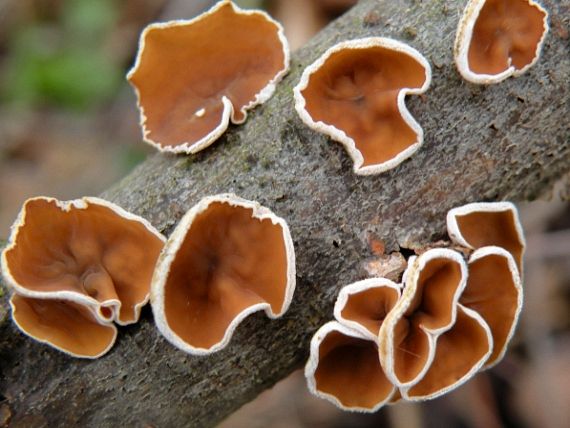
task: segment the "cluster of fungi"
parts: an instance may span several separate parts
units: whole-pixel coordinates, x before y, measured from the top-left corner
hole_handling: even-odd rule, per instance
[[[237,325],[250,313],[262,310],[271,318],[279,317],[289,308],[295,287],[295,255],[287,222],[259,204],[228,193],[204,198],[187,212],[167,240],[144,219],[96,197],[64,202],[42,196],[25,202],[1,259],[3,276],[13,291],[10,301],[14,323],[27,335],[75,357],[96,358],[109,351],[118,334],[114,323],[124,326],[138,321],[142,306],[150,300],[156,325],[167,340],[190,355],[213,353],[227,345]],[[310,390],[348,410],[372,411],[400,399],[421,400],[436,397],[460,385],[480,370],[499,362],[513,333],[522,303],[521,273],[524,242],[515,207],[508,203],[476,203],[449,211],[448,232],[454,244],[470,254],[467,262],[455,249],[432,249],[410,259],[400,285],[383,278],[372,278],[349,285],[340,292],[335,309],[335,320],[326,324],[313,337],[306,373]],[[231,124],[244,123],[248,110],[268,100],[289,68],[289,50],[282,26],[262,11],[245,11],[226,0],[194,19],[152,24],[143,31],[135,64],[127,76],[137,95],[144,140],[164,152],[194,154],[215,142]],[[423,94],[430,86],[432,71],[428,61],[414,48],[392,39],[373,37],[338,43],[306,69],[294,91],[295,107],[303,123],[343,144],[354,162],[354,173],[364,175],[378,174],[394,168],[417,151],[424,139],[423,130],[405,106],[405,96]],[[522,73],[537,61],[548,28],[546,11],[532,0],[470,0],[460,21],[454,51],[458,71],[468,81],[488,85]]]
[[[511,203],[476,203],[453,209],[448,214],[448,232],[454,244],[470,254],[467,262],[459,251],[448,248],[433,248],[410,258],[400,284],[385,278],[372,278],[351,284],[341,289],[334,310],[335,321],[328,322],[317,331],[311,342],[311,353],[305,371],[310,391],[346,410],[372,412],[387,404],[401,400],[420,401],[437,397],[463,384],[480,370],[494,365],[500,361],[514,332],[522,305],[521,269],[525,243],[516,209]]]

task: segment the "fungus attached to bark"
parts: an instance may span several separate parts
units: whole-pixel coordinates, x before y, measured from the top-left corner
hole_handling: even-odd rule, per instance
[[[305,375],[307,379],[309,390],[315,395],[328,400],[343,410],[366,412],[374,412],[390,401],[396,390],[384,373],[378,357],[378,349],[374,340],[338,322],[333,321],[324,325],[316,332],[311,341],[310,356],[305,368]]]
[[[236,124],[246,121],[247,110],[266,101],[273,94],[276,84],[287,71],[289,63],[288,45],[281,25],[272,19],[265,12],[241,10],[230,1],[224,0],[197,18],[188,21],[180,20],[149,25],[142,33],[136,63],[127,76],[137,93],[144,139],[161,151],[180,153],[195,153],[212,144],[226,129],[230,121]]]
[[[226,346],[238,324],[248,315],[256,311],[263,310],[272,318],[279,317],[287,310],[292,298],[295,286],[295,260],[292,240],[286,222],[255,202],[248,201],[230,194],[205,197],[185,215],[168,240],[154,274],[151,301],[156,324],[161,333],[174,345],[190,354],[208,354]]]
[[[407,388],[420,381],[430,367],[435,355],[438,337],[452,328],[456,321],[457,311],[457,302],[466,284],[467,274],[466,264],[459,253],[446,249],[431,249],[411,261],[405,275],[405,285],[400,300],[383,321],[379,334],[379,353],[383,368],[391,381],[400,388]]]
[[[465,79],[474,83],[483,84],[498,83],[511,76],[519,76],[527,70],[538,60],[542,46],[548,30],[548,14],[538,3],[532,0],[470,0],[465,9],[457,30],[454,52],[456,64],[460,73]]]
[[[516,208],[511,202],[500,202],[490,203],[478,202],[451,209],[447,215],[447,225],[448,233],[452,240],[461,245],[472,249],[476,249],[486,246],[497,246],[506,249],[514,257],[522,277],[522,267],[525,244],[523,231]]]
[[[373,340],[377,339],[380,328],[385,317],[396,304],[400,297],[401,289],[400,285],[384,278],[371,278],[348,285],[342,288],[337,299],[334,309],[335,318],[344,325],[358,331],[363,336],[368,337]]]
[[[64,202],[52,198],[38,197],[26,201],[12,229],[10,240],[2,255],[2,271],[7,283],[19,295],[35,299],[60,299],[89,308],[99,321],[105,323],[115,321],[123,326],[138,321],[141,307],[149,300],[150,284],[155,264],[164,242],[164,237],[145,220],[128,212],[109,202],[90,197]]]
[[[298,85],[294,88],[295,106],[302,120],[310,127],[329,136],[344,145],[354,163],[354,173],[363,175],[377,174],[393,168],[413,154],[423,142],[423,130],[405,107],[405,96],[409,94],[420,94],[426,91],[431,81],[431,69],[429,63],[418,51],[403,43],[385,38],[373,37],[343,42],[333,46],[305,70]]]
[[[485,321],[490,328],[493,341],[493,351],[485,363],[486,368],[498,363],[504,355],[508,344],[513,335],[522,308],[523,298],[523,290],[516,264],[510,253],[499,247],[489,246],[477,250],[471,255],[468,266],[468,278],[466,287],[460,299],[461,304],[477,312]]]
[[[82,358],[96,358],[104,354],[111,348],[115,341],[117,333],[116,327],[110,323],[103,323],[85,306],[70,301],[62,300],[28,298],[14,293],[10,300],[13,320],[22,332],[36,340],[49,345],[72,356]]]

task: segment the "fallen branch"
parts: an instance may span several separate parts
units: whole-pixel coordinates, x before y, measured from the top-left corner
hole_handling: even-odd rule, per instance
[[[453,64],[452,51],[455,28],[465,1],[414,1],[362,0],[359,5],[321,32],[308,46],[293,55],[292,69],[268,104],[256,109],[244,126],[234,127],[211,148],[196,156],[154,155],[103,196],[150,220],[156,227],[168,234],[185,211],[205,195],[228,191],[259,201],[289,221],[296,247],[298,283],[292,307],[283,319],[272,322],[259,313],[245,320],[226,349],[209,357],[189,357],[170,345],[157,333],[148,307],[138,325],[121,329],[118,342],[108,355],[96,361],[75,360],[30,340],[18,332],[9,319],[6,293],[0,300],[0,406],[11,414],[13,426],[211,426],[304,363],[311,334],[332,316],[332,304],[341,286],[364,277],[363,263],[374,256],[374,251],[383,246],[388,253],[403,247],[414,248],[445,237],[445,213],[449,208],[474,200],[530,200],[549,188],[554,180],[570,170],[570,136],[568,100],[570,96],[570,58],[567,50],[570,15],[570,0],[543,0],[544,6],[550,11],[551,29],[540,61],[524,76],[489,87],[472,86],[461,79]],[[305,127],[294,111],[291,92],[304,67],[337,41],[378,34],[406,41],[425,55],[433,66],[434,79],[425,96],[408,99],[410,111],[425,130],[425,144],[410,160],[385,175],[365,177],[353,175],[351,161],[341,147]]]

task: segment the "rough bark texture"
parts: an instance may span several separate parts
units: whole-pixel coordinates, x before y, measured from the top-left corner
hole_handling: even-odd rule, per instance
[[[549,10],[552,27],[539,62],[525,76],[486,88],[465,83],[455,70],[452,53],[456,25],[466,1],[365,0],[318,35],[308,46],[293,55],[292,70],[269,102],[254,111],[245,125],[231,128],[217,143],[197,156],[155,155],[103,196],[144,217],[168,234],[185,211],[205,195],[232,191],[245,198],[257,200],[288,220],[296,245],[298,282],[292,307],[281,320],[271,321],[260,314],[249,317],[239,328],[227,349],[208,357],[189,357],[168,344],[156,331],[148,307],[138,325],[121,329],[118,341],[110,353],[97,361],[75,360],[26,338],[10,323],[5,296],[0,298],[0,359],[1,365],[0,406],[9,406],[13,426],[211,426],[304,363],[311,334],[332,316],[332,304],[341,286],[364,277],[362,266],[382,240],[388,252],[445,238],[444,220],[447,209],[470,201],[531,199],[548,188],[555,179],[570,169],[570,130],[569,126],[570,72],[569,38],[570,0],[543,0]],[[423,53],[433,65],[434,81],[425,96],[408,98],[409,108],[425,130],[425,145],[409,160],[391,172],[364,178],[353,174],[351,162],[342,147],[306,128],[293,109],[292,90],[304,67],[337,41],[373,35],[403,39]]]

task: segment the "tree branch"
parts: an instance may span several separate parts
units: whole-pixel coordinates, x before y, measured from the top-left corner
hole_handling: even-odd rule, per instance
[[[308,46],[293,55],[292,70],[269,102],[255,110],[244,126],[233,127],[214,145],[196,156],[155,155],[102,196],[146,218],[168,234],[186,210],[206,195],[230,191],[261,202],[289,221],[297,253],[298,286],[291,308],[283,319],[271,321],[259,313],[246,319],[226,349],[209,357],[190,357],[168,344],[155,329],[148,307],[139,324],[122,329],[112,352],[97,361],[75,360],[23,337],[8,319],[6,296],[0,298],[0,390],[11,413],[13,426],[211,426],[304,363],[312,333],[332,316],[333,301],[342,286],[364,277],[363,262],[373,256],[370,242],[381,240],[389,251],[418,246],[445,237],[445,212],[450,208],[473,200],[530,199],[549,188],[555,179],[570,169],[570,129],[568,124],[570,91],[570,57],[567,49],[570,14],[570,0],[544,0],[552,25],[540,61],[524,76],[485,88],[465,83],[455,69],[452,54],[456,25],[466,1],[362,0],[359,5],[321,32]],[[434,76],[431,88],[423,97],[409,97],[408,106],[425,131],[425,144],[412,158],[394,170],[378,176],[354,176],[348,156],[341,147],[305,127],[293,110],[292,89],[304,68],[337,41],[378,34],[406,41],[425,55],[433,66]]]

